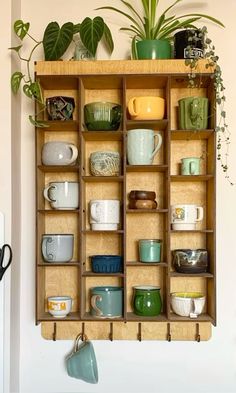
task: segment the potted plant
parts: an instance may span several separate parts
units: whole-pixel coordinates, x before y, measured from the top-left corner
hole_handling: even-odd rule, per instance
[[[115,7],[107,6],[97,8],[97,10],[105,9],[107,10],[111,10],[122,15],[131,22],[130,27],[122,27],[120,30],[128,32],[132,38],[131,50],[133,59],[144,59],[167,58],[171,58],[171,42],[174,32],[183,28],[190,28],[194,27],[194,23],[200,19],[205,18],[221,26],[225,27],[221,22],[213,17],[204,14],[196,13],[185,14],[178,16],[171,14],[171,12],[177,4],[184,0],[177,0],[171,5],[158,17],[157,14],[157,9],[160,2],[159,0],[141,0],[142,10],[142,16],[138,13],[132,4],[124,0],[120,0],[122,4],[126,7],[127,12],[124,11]]]
[[[60,27],[57,22],[50,22],[45,29],[42,40],[37,40],[29,33],[30,23],[24,23],[21,19],[14,22],[14,31],[17,37],[22,41],[27,37],[31,39],[34,43],[33,47],[30,51],[28,57],[21,56],[21,51],[23,44],[8,49],[15,51],[20,59],[21,60],[26,63],[26,68],[25,73],[16,70],[11,77],[11,88],[14,94],[18,92],[21,85],[24,94],[29,98],[35,100],[39,108],[38,114],[46,109],[39,82],[34,80],[32,76],[30,64],[32,60],[35,51],[41,44],[43,47],[45,60],[51,61],[58,60],[64,55],[70,45],[74,40],[74,38],[78,33],[85,48],[94,56],[95,56],[99,42],[104,40],[109,52],[112,53],[114,46],[112,36],[109,28],[101,17],[98,16],[93,19],[85,18],[82,22],[75,25],[71,22],[67,22]],[[37,113],[35,117],[30,114],[29,119],[32,124],[38,127],[47,127],[47,122],[35,120],[37,119]]]

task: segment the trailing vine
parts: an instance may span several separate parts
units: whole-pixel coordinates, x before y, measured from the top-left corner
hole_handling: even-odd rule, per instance
[[[203,47],[203,58],[207,60],[206,69],[212,68],[213,66],[214,71],[211,78],[214,80],[214,87],[216,99],[216,103],[215,110],[218,115],[215,130],[217,137],[217,160],[220,162],[221,168],[228,182],[232,185],[235,185],[231,180],[228,172],[229,168],[228,164],[230,141],[230,131],[226,120],[225,101],[226,103],[225,88],[221,68],[218,62],[219,58],[215,52],[215,47],[212,42],[212,41],[208,36],[208,32],[206,26],[194,31],[188,38],[189,43],[188,50],[191,51],[199,40],[201,40]],[[197,79],[195,71],[197,68],[198,62],[202,57],[198,54],[193,58],[185,59],[185,64],[190,67],[189,80],[189,87],[191,88],[202,85],[202,81]]]

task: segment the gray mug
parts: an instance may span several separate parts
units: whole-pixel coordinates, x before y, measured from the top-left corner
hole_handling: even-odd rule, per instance
[[[44,234],[42,237],[42,246],[41,244],[43,258],[47,262],[69,262],[73,258],[74,236],[73,234]]]

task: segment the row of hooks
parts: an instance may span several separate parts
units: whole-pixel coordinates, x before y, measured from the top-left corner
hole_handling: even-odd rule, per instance
[[[141,342],[142,340],[142,324],[140,321],[138,324],[137,340]],[[167,323],[167,334],[166,338],[168,342],[171,342],[172,341],[171,332],[171,324],[169,323]],[[196,323],[196,330],[195,339],[197,342],[201,342],[200,331],[199,323]],[[52,337],[53,341],[56,341],[57,339],[57,324],[58,323],[54,322],[53,334]],[[113,322],[111,322],[110,325],[110,330],[108,335],[108,339],[111,341],[113,341]],[[82,331],[81,333],[82,341],[84,341],[85,333],[85,324],[83,321],[82,326]]]

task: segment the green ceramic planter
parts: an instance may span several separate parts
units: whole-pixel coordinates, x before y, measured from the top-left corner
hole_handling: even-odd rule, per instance
[[[136,45],[137,51],[137,55],[138,59],[170,59],[171,57],[171,45],[169,41],[164,39],[162,40],[146,40],[138,41]]]

